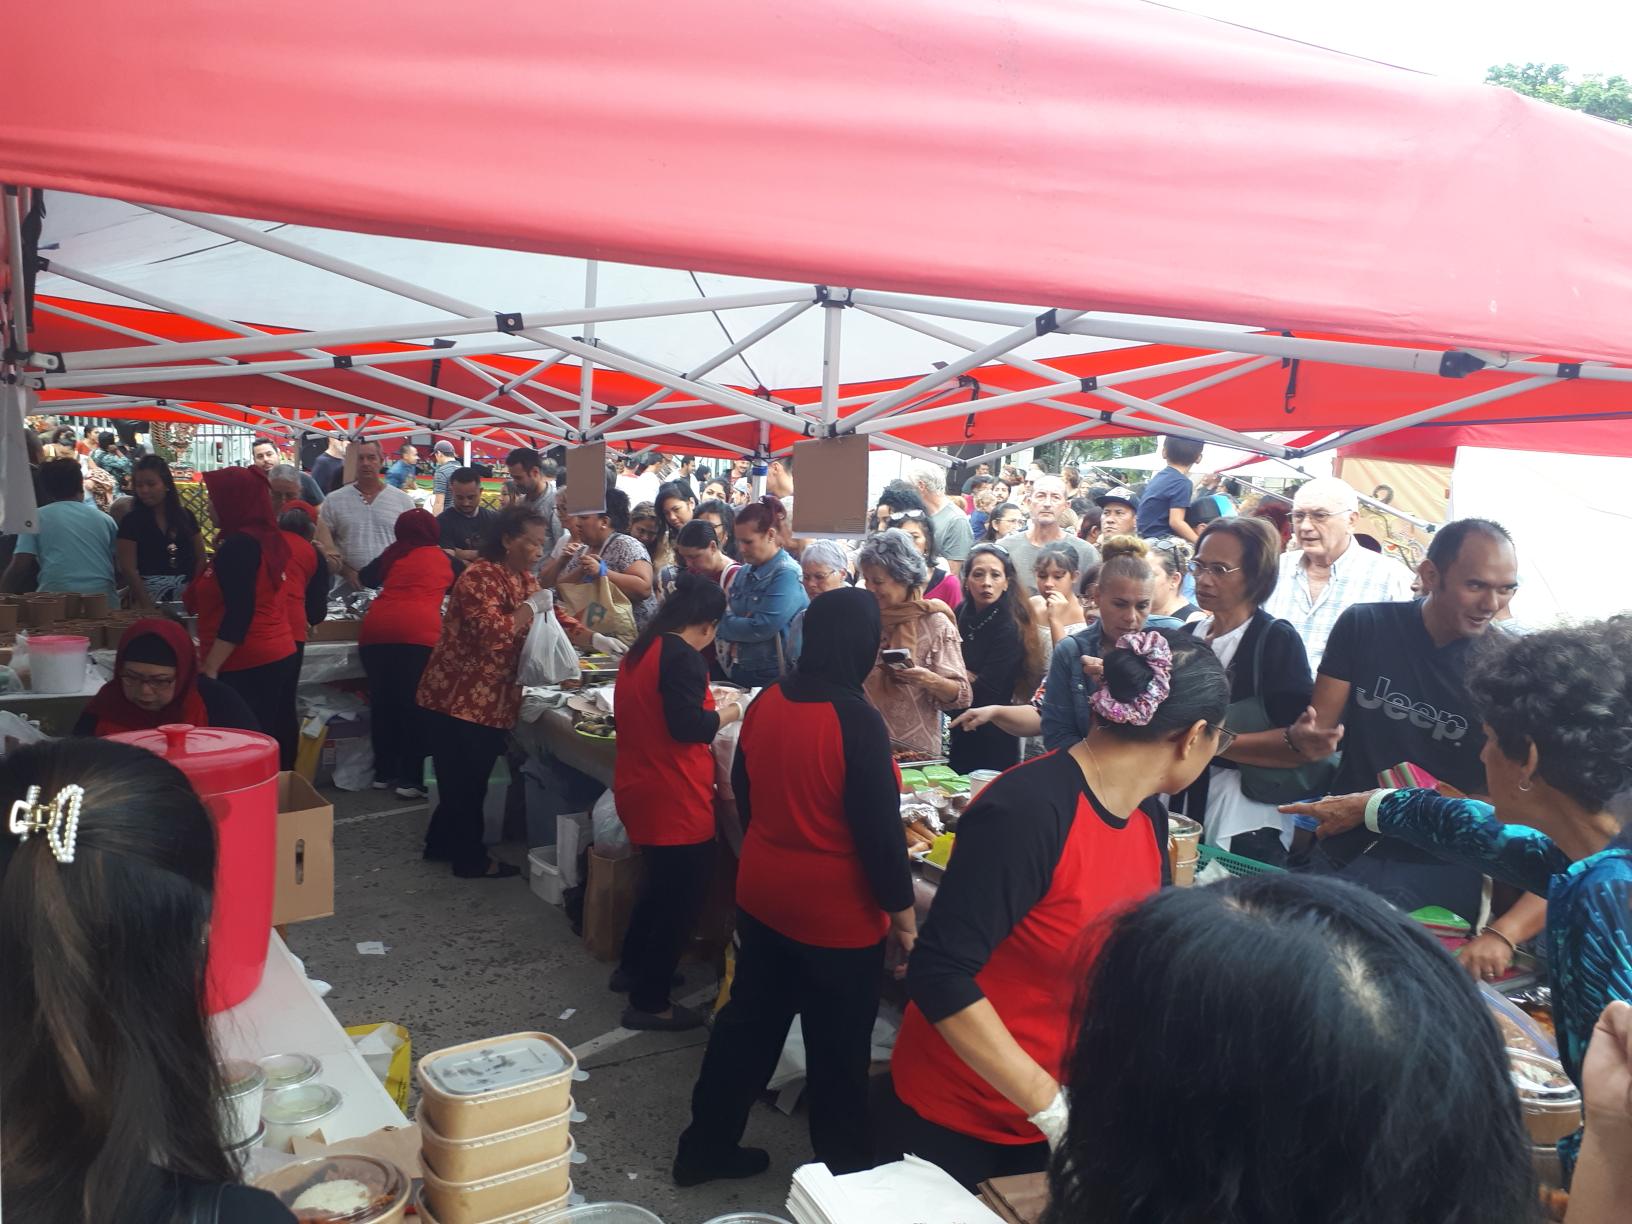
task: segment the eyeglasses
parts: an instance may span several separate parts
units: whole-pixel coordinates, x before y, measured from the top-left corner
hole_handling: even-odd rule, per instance
[[[1290,521],[1295,524],[1303,522],[1308,522],[1319,527],[1336,516],[1335,512],[1324,510],[1293,510],[1290,515]]]
[[[1243,567],[1225,565],[1221,563],[1211,563],[1199,561],[1191,561],[1187,567],[1190,573],[1197,576],[1205,575],[1215,578],[1221,578],[1233,573],[1240,572]]]
[[[1218,738],[1214,750],[1214,756],[1222,756],[1227,752],[1236,740],[1239,733],[1229,729],[1220,724],[1207,723],[1208,728],[1216,733]]]
[[[803,573],[803,582],[807,585],[817,585],[827,583],[838,571],[830,569],[818,573],[807,569]]]
[[[129,687],[154,691],[161,691],[173,687],[176,682],[176,676],[156,676],[131,672],[123,669],[120,674],[121,681]]]

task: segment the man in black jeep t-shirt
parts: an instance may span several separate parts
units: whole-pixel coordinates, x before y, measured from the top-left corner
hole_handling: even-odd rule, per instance
[[[1450,523],[1437,534],[1420,572],[1426,597],[1413,602],[1357,604],[1345,610],[1334,627],[1319,668],[1312,700],[1313,713],[1288,730],[1294,752],[1269,752],[1249,763],[1287,765],[1320,758],[1330,752],[1336,727],[1342,726],[1342,763],[1328,791],[1336,795],[1378,788],[1380,772],[1407,762],[1465,793],[1483,794],[1486,782],[1480,757],[1484,735],[1465,684],[1467,658],[1479,638],[1493,628],[1517,588],[1517,560],[1511,540],[1501,527],[1485,520],[1469,519]],[[1361,828],[1320,842],[1309,861],[1310,870],[1337,874],[1368,887],[1407,910],[1438,904],[1477,921],[1483,884],[1479,875],[1394,839],[1382,839]]]

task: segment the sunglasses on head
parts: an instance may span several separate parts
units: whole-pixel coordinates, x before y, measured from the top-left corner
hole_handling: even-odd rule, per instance
[[[925,512],[917,509],[910,509],[905,511],[894,513],[888,517],[888,522],[893,525],[911,520],[916,520],[920,521],[926,518]]]

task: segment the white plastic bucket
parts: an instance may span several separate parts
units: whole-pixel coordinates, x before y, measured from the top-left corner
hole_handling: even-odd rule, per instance
[[[89,645],[89,639],[83,636],[61,635],[29,635],[28,646],[32,690],[36,692],[71,694],[80,693],[85,688]]]

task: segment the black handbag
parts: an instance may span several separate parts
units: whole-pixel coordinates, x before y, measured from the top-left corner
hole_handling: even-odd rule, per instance
[[[1341,759],[1340,752],[1294,767],[1270,767],[1235,763],[1241,776],[1241,791],[1246,798],[1259,802],[1278,805],[1327,794]],[[1233,732],[1246,733],[1279,729],[1280,725],[1270,718],[1263,697],[1262,659],[1264,642],[1270,629],[1267,625],[1256,641],[1251,661],[1254,696],[1230,703],[1224,724]]]

